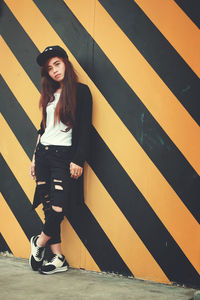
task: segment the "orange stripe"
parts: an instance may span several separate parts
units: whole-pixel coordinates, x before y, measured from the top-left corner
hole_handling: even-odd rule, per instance
[[[164,83],[147,62],[137,49],[130,41],[101,5],[98,1],[96,1],[94,17],[94,27],[88,26],[87,17],[88,7],[91,7],[91,0],[77,0],[75,1],[65,0],[65,2],[79,20],[95,40],[118,70],[123,77],[138,96],[147,108],[176,145],[200,176],[200,162],[198,158],[200,151],[200,128],[170,90]]]
[[[28,258],[30,254],[30,245],[28,240],[24,232],[7,204],[1,193],[0,194],[0,210],[1,214],[0,223],[0,231],[4,237],[10,249],[14,256],[19,257]]]
[[[162,1],[158,0],[135,0],[135,1],[165,37],[172,45],[177,51],[196,74],[200,78],[200,70],[199,66],[200,56],[200,30],[174,1],[170,0],[166,0]],[[192,0],[191,5],[192,7]]]
[[[23,108],[27,115],[31,115],[31,120],[36,128],[39,126],[41,119],[41,114],[38,107],[40,94],[24,70],[15,57],[2,37],[0,35],[0,46],[1,50],[0,61],[0,71],[6,82],[8,86],[12,86],[12,92],[16,98],[16,99],[20,99],[20,103],[23,107]],[[12,70],[12,72],[8,72],[8,70]],[[39,77],[39,70],[38,75]]]

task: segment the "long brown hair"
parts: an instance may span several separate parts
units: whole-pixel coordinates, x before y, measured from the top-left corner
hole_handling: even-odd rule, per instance
[[[70,61],[66,58],[59,57],[64,61],[65,67],[65,76],[63,80],[63,85],[60,97],[55,110],[54,119],[54,124],[56,121],[64,123],[67,127],[67,131],[73,127],[75,121],[76,99],[76,90],[78,79],[77,75]],[[46,126],[46,108],[49,102],[54,100],[54,94],[56,90],[60,87],[59,83],[53,80],[49,75],[47,69],[47,63],[41,67],[41,95],[40,99],[39,106],[42,110],[42,116],[44,129]]]

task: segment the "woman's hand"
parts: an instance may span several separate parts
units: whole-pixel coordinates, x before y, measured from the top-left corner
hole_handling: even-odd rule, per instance
[[[36,163],[32,162],[29,170],[29,174],[32,178],[34,181],[36,177],[35,176],[35,164]]]
[[[70,164],[70,170],[71,178],[77,179],[82,175],[83,169],[83,168],[79,166],[72,162]]]

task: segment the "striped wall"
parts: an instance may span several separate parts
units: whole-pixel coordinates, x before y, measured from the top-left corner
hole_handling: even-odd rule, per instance
[[[39,207],[35,213],[30,210],[35,184],[28,175],[28,171],[37,135],[36,130],[39,126],[41,114],[38,108],[40,85],[39,69],[34,58],[49,45],[59,45],[65,48],[82,82],[89,84],[93,97],[92,155],[85,167],[85,203],[81,206],[73,208],[73,213],[66,217],[62,225],[63,251],[72,267],[90,270],[111,272],[164,283],[176,283],[200,286],[200,183],[199,179],[200,169],[200,106],[199,102],[200,92],[200,36],[199,7],[198,0],[189,1],[185,0],[83,0],[3,0],[0,7],[0,68],[1,72],[0,83],[1,87],[0,108],[1,153],[0,162],[1,183],[0,204],[0,251],[8,251],[19,257],[29,257],[29,238],[40,231],[43,219],[42,211]]]

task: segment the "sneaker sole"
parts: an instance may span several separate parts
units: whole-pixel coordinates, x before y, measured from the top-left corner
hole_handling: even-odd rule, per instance
[[[55,273],[67,271],[68,270],[68,266],[64,266],[66,267],[57,268],[54,270],[47,272],[40,270],[39,271],[41,274],[50,275]]]
[[[31,249],[31,254],[32,252],[32,247],[33,241],[32,243],[34,236],[30,239]],[[29,258],[29,264],[32,269],[31,261],[32,253]]]

